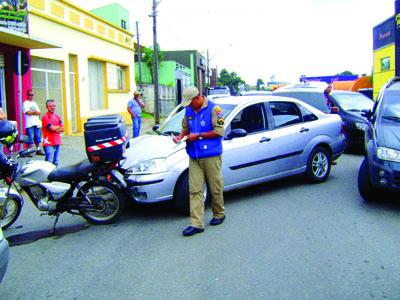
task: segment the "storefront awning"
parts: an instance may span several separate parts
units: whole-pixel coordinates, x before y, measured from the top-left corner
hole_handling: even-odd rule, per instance
[[[21,33],[14,31],[12,32],[4,28],[0,27],[0,43],[10,45],[27,49],[34,49],[57,48],[61,48],[62,45],[47,41],[37,37],[34,37],[28,34]]]

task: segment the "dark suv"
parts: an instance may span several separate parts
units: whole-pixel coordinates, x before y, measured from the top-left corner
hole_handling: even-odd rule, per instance
[[[372,110],[364,115],[370,120],[369,125],[365,135],[365,157],[360,167],[358,175],[358,185],[361,196],[367,201],[377,200],[379,191],[388,190],[400,192],[400,76],[388,82],[382,89]]]
[[[330,100],[334,107],[334,112],[339,114],[343,122],[343,132],[346,138],[346,151],[353,150],[357,150],[359,151],[364,149],[364,139],[365,131],[368,126],[368,121],[361,113],[371,110],[374,104],[373,101],[360,93],[349,91],[332,90],[330,96]],[[327,105],[324,94],[324,91],[328,84],[321,82],[304,82],[280,88],[273,92],[274,95],[284,96],[296,98],[313,106],[326,113],[331,113]]]

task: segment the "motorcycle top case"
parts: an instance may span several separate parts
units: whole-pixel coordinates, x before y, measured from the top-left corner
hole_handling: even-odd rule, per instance
[[[84,135],[86,152],[90,162],[95,163],[99,163],[116,162],[122,159],[126,158],[126,149],[128,141],[128,132],[123,117],[120,115],[108,115],[104,116],[100,116],[91,118],[90,117],[84,125]]]

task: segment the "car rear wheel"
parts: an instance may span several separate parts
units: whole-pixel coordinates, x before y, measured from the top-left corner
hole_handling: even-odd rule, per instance
[[[367,159],[365,157],[359,169],[358,176],[358,186],[359,192],[363,199],[368,202],[373,202],[377,200],[377,190],[371,185],[370,178],[368,163]]]
[[[322,147],[316,147],[311,153],[308,160],[307,167],[306,176],[309,181],[313,183],[320,183],[326,181],[330,173],[331,167],[331,157],[329,152],[326,148]]]
[[[179,213],[186,215],[190,215],[190,209],[189,186],[189,172],[185,171],[178,180],[177,184],[176,184],[174,193],[173,202],[176,209]],[[206,184],[205,183],[204,192],[204,198],[205,206],[209,201],[209,197],[208,188]]]

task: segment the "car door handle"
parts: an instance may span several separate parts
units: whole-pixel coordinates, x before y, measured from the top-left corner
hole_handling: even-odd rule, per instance
[[[268,137],[262,137],[259,142],[261,143],[268,142],[272,139]]]
[[[302,132],[306,132],[309,131],[309,128],[306,128],[304,127],[300,129],[301,134]]]

